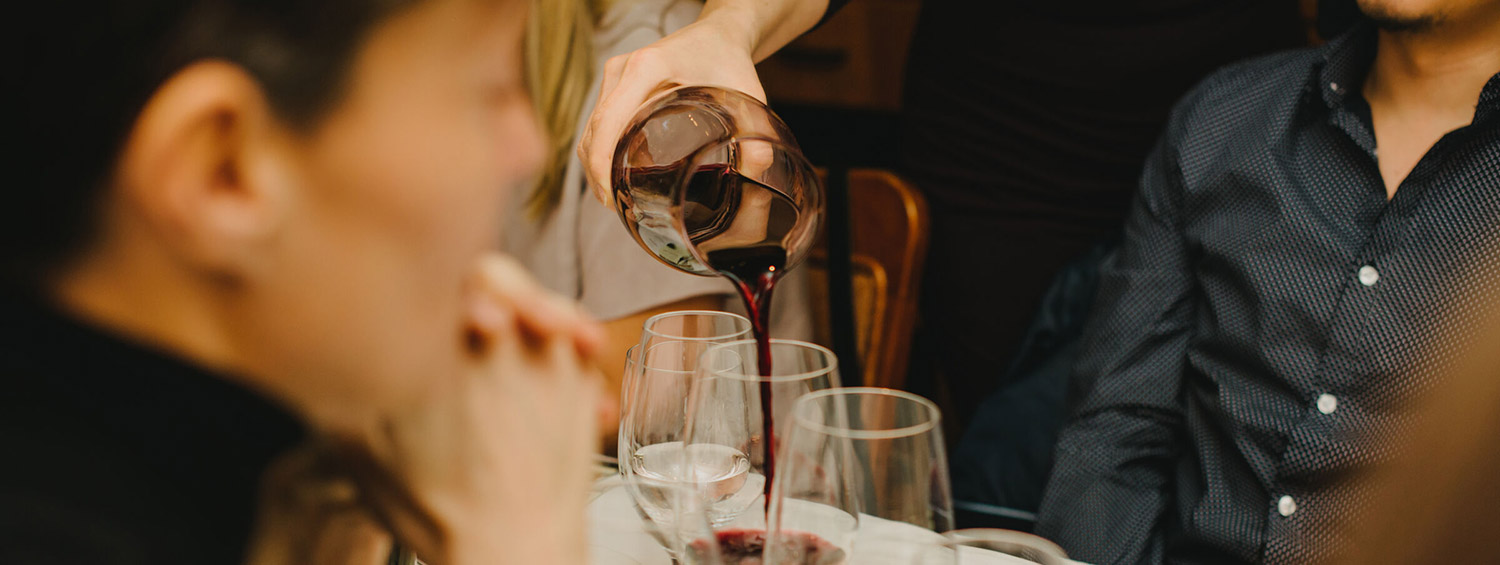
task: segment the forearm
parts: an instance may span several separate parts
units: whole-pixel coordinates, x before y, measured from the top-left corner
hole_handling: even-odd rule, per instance
[[[744,46],[756,62],[763,60],[817,24],[828,7],[828,0],[707,0],[696,24],[711,25]]]
[[[1170,415],[1128,410],[1098,413],[1073,422],[1060,436],[1051,473],[1038,515],[1037,533],[1062,545],[1073,558],[1092,563],[1161,563],[1163,550],[1160,533],[1173,496],[1174,485],[1173,472],[1179,454],[1175,448],[1178,425]]]

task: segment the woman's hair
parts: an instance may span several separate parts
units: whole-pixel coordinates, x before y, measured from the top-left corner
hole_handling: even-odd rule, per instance
[[[593,45],[595,26],[603,15],[609,0],[533,0],[525,37],[524,59],[528,87],[547,138],[546,162],[526,203],[526,212],[534,218],[545,216],[556,206],[562,193],[564,177],[573,152],[574,138],[584,103],[592,87],[595,56]]]
[[[0,284],[34,288],[90,243],[96,227],[98,208],[113,173],[118,153],[145,103],[168,78],[194,62],[213,59],[238,64],[258,81],[275,113],[294,127],[310,127],[342,94],[352,59],[373,27],[413,0],[113,0],[82,5],[66,2],[29,2],[25,14],[7,18],[3,33],[18,46],[6,49],[5,91],[15,98],[6,105],[6,185],[0,215]]]

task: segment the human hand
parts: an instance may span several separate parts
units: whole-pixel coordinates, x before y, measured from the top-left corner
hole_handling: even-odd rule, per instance
[[[626,126],[646,100],[658,92],[680,85],[711,85],[739,90],[763,102],[766,98],[753,65],[758,34],[745,23],[746,17],[733,12],[734,7],[728,6],[715,10],[711,5],[697,21],[647,46],[630,53],[610,58],[604,67],[599,100],[580,139],[577,150],[591,188],[600,202],[610,205],[612,201],[610,187],[612,162],[616,146]]]
[[[512,259],[494,257],[483,260],[470,290],[472,298],[462,344],[456,345],[469,360],[466,374],[397,414],[387,415],[344,450],[366,501],[388,527],[426,562],[441,565],[516,563],[577,563],[583,560],[584,515],[600,400],[599,375],[593,364],[606,338],[601,327],[571,304],[539,287]]]

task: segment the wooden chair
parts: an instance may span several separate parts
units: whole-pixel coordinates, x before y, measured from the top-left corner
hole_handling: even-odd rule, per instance
[[[918,297],[928,241],[929,219],[926,201],[914,187],[890,171],[871,169],[850,169],[847,176],[849,215],[850,283],[852,294],[855,342],[862,374],[858,380],[846,372],[843,376],[845,386],[857,385],[902,388],[907,374],[912,335],[917,322]],[[816,341],[826,345],[833,343],[833,323],[829,307],[829,256],[825,232],[805,264],[811,280]]]

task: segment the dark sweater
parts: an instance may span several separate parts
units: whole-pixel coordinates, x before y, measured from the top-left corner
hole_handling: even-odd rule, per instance
[[[56,564],[242,564],[255,515],[261,474],[275,457],[299,442],[304,430],[291,415],[260,396],[189,363],[74,320],[39,302],[8,293],[0,301],[0,490],[0,562],[9,565]]]

